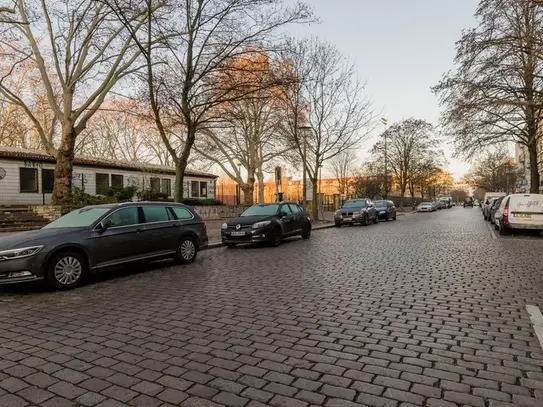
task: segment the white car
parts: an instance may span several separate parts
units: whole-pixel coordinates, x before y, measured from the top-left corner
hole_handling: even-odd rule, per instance
[[[529,230],[536,230],[543,231],[543,195],[539,194],[513,194],[505,197],[495,214],[495,229],[498,230],[500,235],[506,235],[512,231],[520,229]]]
[[[422,202],[422,203],[418,205],[417,210],[419,212],[431,212],[436,211],[436,209],[435,204],[434,206],[432,202]]]

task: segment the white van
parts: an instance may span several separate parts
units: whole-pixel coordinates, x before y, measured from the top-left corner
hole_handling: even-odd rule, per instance
[[[498,210],[495,215],[495,228],[499,231],[500,235],[504,235],[516,229],[527,229],[543,231],[543,195],[539,194],[512,194],[504,198]]]

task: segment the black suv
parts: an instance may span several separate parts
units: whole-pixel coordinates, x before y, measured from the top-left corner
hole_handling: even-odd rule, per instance
[[[309,239],[311,235],[312,225],[310,216],[301,205],[291,202],[276,202],[278,203],[257,204],[244,211],[240,216],[229,220],[222,225],[221,235],[222,243],[228,247],[234,247],[239,244],[246,243],[267,243],[273,246],[279,246],[284,238],[292,236],[300,235],[305,239]]]
[[[208,240],[205,222],[186,205],[170,203],[140,202],[90,206],[75,210],[61,217],[39,230],[20,233],[0,238],[0,284],[45,280],[55,288],[66,289],[79,285],[90,272],[128,263],[155,260],[165,258],[174,258],[180,263],[190,263],[194,261],[198,252],[208,246]]]

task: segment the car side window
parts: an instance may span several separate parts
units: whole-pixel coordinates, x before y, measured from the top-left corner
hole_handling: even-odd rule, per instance
[[[287,204],[285,204],[281,206],[281,212],[286,212],[284,213],[291,214],[292,212],[292,211],[289,205]]]
[[[172,219],[171,218],[165,206],[144,206],[142,207],[146,222],[147,223],[162,222],[166,222]]]
[[[178,220],[185,220],[192,219],[193,217],[192,213],[187,209],[182,207],[173,207],[169,208],[173,211]]]
[[[110,228],[128,226],[135,225],[139,224],[139,215],[137,207],[130,207],[126,208],[120,209],[112,213],[107,219],[111,221],[111,225]]]
[[[294,204],[289,204],[289,206],[292,212],[293,213],[295,214],[301,212],[299,206]]]
[[[298,205],[295,206],[298,208],[298,212],[303,213],[305,212],[305,210],[302,206]]]

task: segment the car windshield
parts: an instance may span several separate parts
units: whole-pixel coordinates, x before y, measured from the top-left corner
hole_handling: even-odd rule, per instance
[[[255,205],[249,208],[240,215],[243,217],[252,216],[273,215],[277,213],[279,209],[279,204],[273,204],[269,205]]]
[[[353,200],[351,201],[346,201],[343,205],[342,207],[345,208],[363,208],[367,206],[367,201],[365,200]]]
[[[101,217],[105,214],[110,211],[111,208],[103,207],[88,207],[86,208],[79,209],[71,212],[48,224],[43,228],[62,228],[83,227],[87,227],[91,225],[95,222]]]
[[[380,207],[388,206],[387,205],[387,201],[381,200],[379,201],[375,201],[375,206]]]
[[[424,202],[419,205],[421,206],[432,206],[432,203],[430,202]]]

